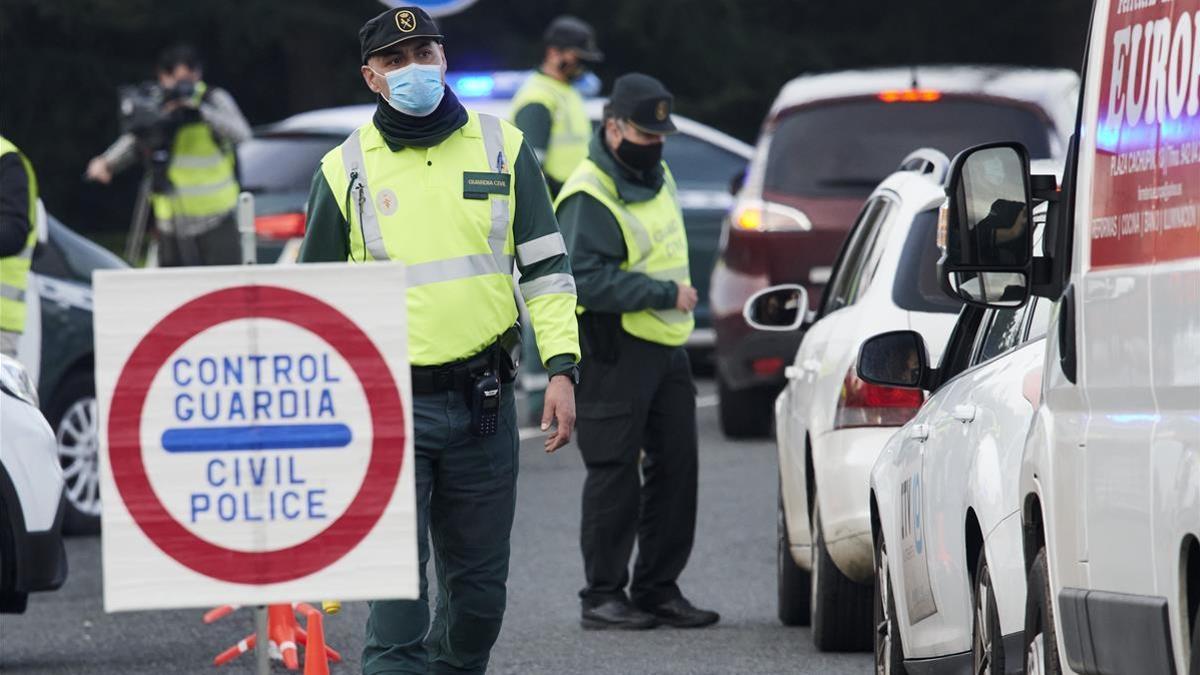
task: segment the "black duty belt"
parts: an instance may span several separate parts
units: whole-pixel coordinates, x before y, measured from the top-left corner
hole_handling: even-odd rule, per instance
[[[507,373],[501,361],[506,358],[500,345],[508,335],[507,333],[498,342],[476,355],[460,361],[434,366],[411,366],[412,390],[414,394],[428,394],[449,391],[463,391],[480,376],[489,371],[496,372],[504,383],[512,382],[514,378]]]

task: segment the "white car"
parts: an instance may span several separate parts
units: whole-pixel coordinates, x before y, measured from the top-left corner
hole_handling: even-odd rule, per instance
[[[904,660],[921,659],[922,664],[977,673],[1011,673],[1023,660],[1025,573],[1022,558],[1018,479],[1024,445],[1040,389],[1046,330],[1053,303],[1037,298],[1018,308],[994,309],[964,308],[936,370],[924,365],[926,348],[919,335],[908,330],[880,335],[865,343],[859,361],[859,377],[891,386],[916,386],[934,391],[919,413],[889,440],[871,473],[870,501],[875,550],[875,655],[878,673],[902,672]]]
[[[58,589],[66,581],[67,565],[61,532],[65,510],[64,485],[55,435],[39,410],[36,389],[22,366],[8,356],[0,355],[0,456],[0,613],[23,613],[29,592]]]
[[[815,323],[807,329],[787,375],[788,384],[774,403],[780,472],[778,559],[778,616],[785,625],[812,624],[815,644],[822,650],[866,650],[871,647],[872,545],[867,495],[869,472],[889,436],[917,412],[923,400],[922,392],[869,385],[857,377],[854,364],[863,341],[877,333],[897,329],[915,329],[933,346],[944,344],[962,303],[945,295],[936,281],[936,240],[937,208],[946,200],[941,183],[948,161],[937,150],[921,150],[906,158],[901,170],[885,179],[869,197],[835,265]],[[780,329],[758,315],[785,286],[763,290],[747,303],[746,319],[758,329]]]

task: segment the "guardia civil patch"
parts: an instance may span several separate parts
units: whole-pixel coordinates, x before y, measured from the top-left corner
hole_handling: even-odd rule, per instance
[[[489,194],[509,195],[511,190],[511,175],[504,173],[476,172],[463,172],[463,199],[487,199]]]

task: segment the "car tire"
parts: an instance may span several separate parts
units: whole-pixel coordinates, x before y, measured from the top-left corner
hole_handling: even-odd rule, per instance
[[[773,390],[758,388],[752,388],[744,390],[732,390],[722,377],[717,376],[719,417],[722,432],[727,438],[735,439],[763,438],[770,435],[773,409]]]
[[[92,535],[100,532],[100,507],[98,445],[99,423],[95,394],[94,377],[91,372],[80,370],[69,374],[58,387],[47,409],[47,419],[55,433],[58,444],[59,458],[64,470],[64,481],[67,505],[64,516],[63,533],[69,535]]]
[[[1057,641],[1045,549],[1041,548],[1036,555],[1027,577],[1027,594],[1024,637],[1024,644],[1026,675],[1062,675],[1057,648]]]
[[[1191,660],[1189,675],[1200,675],[1200,617],[1197,617],[1194,625],[1192,629]]]
[[[874,640],[875,674],[880,675],[904,675],[906,671],[903,660],[903,648],[902,637],[899,629],[890,575],[890,560],[887,554],[886,543],[881,529],[876,534],[874,540],[875,584],[873,596]]]
[[[16,582],[15,575],[16,571],[15,562],[16,555],[15,538],[11,525],[12,519],[8,513],[6,504],[0,498],[0,614],[19,614],[24,612],[27,606],[28,594],[3,589],[10,589],[14,587]]]
[[[1003,636],[1000,625],[994,590],[990,576],[990,568],[987,562],[986,553],[981,551],[976,565],[972,596],[973,602],[972,651],[973,673],[980,675],[1003,675],[1005,671],[1005,658]]]
[[[778,618],[784,626],[808,626],[811,618],[811,574],[797,564],[791,554],[790,540],[787,529],[785,511],[782,496],[782,488],[780,488],[777,511],[777,596]]]
[[[874,605],[874,584],[860,584],[846,577],[836,566],[826,549],[818,504],[814,498],[813,514],[814,534],[813,559],[811,577],[811,625],[814,644],[822,652],[870,651],[873,645],[872,624]]]

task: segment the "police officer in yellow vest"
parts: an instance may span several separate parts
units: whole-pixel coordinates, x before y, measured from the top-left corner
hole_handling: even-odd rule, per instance
[[[671,171],[661,159],[664,137],[677,131],[671,119],[672,97],[659,80],[636,72],[617,79],[598,134],[592,137],[587,158],[569,177],[555,203],[577,278],[584,357],[578,397],[578,444],[588,472],[583,491],[581,542],[587,586],[581,591],[583,627],[637,629],[663,624],[679,627],[702,627],[719,621],[718,613],[696,608],[683,595],[677,583],[692,550],[697,496],[697,442],[695,389],[684,345],[692,330],[697,291],[690,283],[687,237]],[[627,567],[636,538],[638,553],[631,580]]]
[[[102,154],[89,162],[87,177],[107,185],[114,174],[136,163],[142,155],[167,152],[165,175],[158,175],[152,188],[151,203],[159,235],[158,260],[160,266],[235,264],[242,262],[235,213],[240,188],[237,180],[235,146],[251,136],[250,127],[232,97],[222,89],[208,86],[202,79],[202,65],[196,52],[188,45],[178,45],[163,52],[158,62],[157,77],[161,89],[178,94],[167,98],[163,106],[165,147],[147,148],[132,134],[123,134]]]
[[[592,127],[581,96],[572,84],[584,75],[592,64],[602,61],[604,55],[597,47],[593,29],[589,24],[573,16],[560,16],[549,25],[544,34],[545,51],[543,63],[522,85],[513,100],[513,119],[540,161],[552,194],[557,194],[563,183],[578,164],[585,158]]]
[[[0,136],[0,353],[16,358],[18,343],[25,326],[27,308],[25,300],[29,272],[36,240],[36,218],[38,194],[36,177],[29,159],[8,139]]]
[[[519,343],[512,271],[514,259],[521,272],[521,288],[550,378],[542,420],[548,453],[568,443],[574,422],[574,389],[579,355],[575,287],[565,248],[536,159],[518,129],[495,117],[466,110],[444,82],[446,59],[438,26],[421,8],[389,9],[365,24],[360,32],[363,79],[380,98],[374,118],[325,156],[312,184],[301,262],[400,260],[407,264],[409,343],[412,378],[421,599],[416,601],[375,601],[371,605],[363,657],[363,673],[484,672],[505,611],[510,534],[515,510],[518,435],[512,389]],[[424,572],[429,555],[428,531],[437,561],[437,606],[431,623]]]

